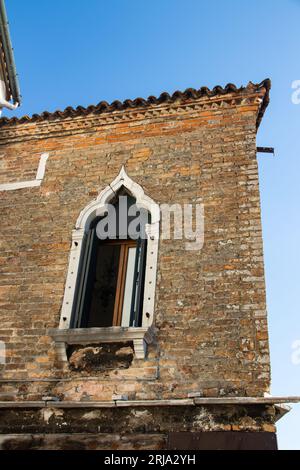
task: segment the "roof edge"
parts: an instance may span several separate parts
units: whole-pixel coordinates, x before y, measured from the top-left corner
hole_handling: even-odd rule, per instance
[[[0,119],[0,126],[11,125],[44,121],[50,121],[82,116],[86,116],[92,114],[100,114],[137,108],[146,108],[155,105],[173,103],[179,100],[183,101],[188,100],[196,100],[204,97],[209,98],[220,96],[256,93],[263,94],[263,99],[260,106],[257,118],[257,128],[258,128],[269,102],[269,92],[271,87],[271,83],[270,79],[266,79],[257,84],[249,82],[247,86],[236,87],[236,85],[229,83],[224,87],[218,85],[211,89],[204,86],[198,89],[189,88],[184,91],[176,91],[172,94],[165,92],[161,93],[158,97],[150,96],[146,99],[142,98],[137,98],[133,100],[127,99],[123,101],[116,100],[111,103],[105,101],[101,101],[96,105],[91,105],[87,107],[79,106],[75,108],[69,106],[62,111],[58,110],[53,112],[44,112],[40,114],[34,114],[31,116],[26,115],[20,118],[14,117],[10,118],[4,117]]]
[[[260,83],[261,87],[261,88],[265,88],[265,92],[262,103],[261,105],[258,113],[256,125],[257,129],[258,130],[266,109],[270,101],[270,95],[271,85],[271,81],[269,78]]]

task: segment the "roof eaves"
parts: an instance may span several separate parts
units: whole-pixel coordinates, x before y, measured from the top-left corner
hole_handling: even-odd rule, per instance
[[[39,122],[47,120],[51,121],[59,119],[65,119],[75,117],[86,116],[92,114],[100,114],[137,108],[146,108],[155,105],[171,104],[177,101],[197,100],[204,97],[211,98],[229,95],[236,95],[246,93],[257,93],[263,96],[257,118],[257,129],[261,121],[269,101],[269,93],[271,86],[271,81],[267,79],[258,84],[249,83],[246,87],[237,88],[234,84],[229,83],[224,87],[216,86],[212,89],[203,86],[199,89],[189,88],[182,92],[178,90],[171,94],[164,92],[158,97],[150,96],[146,99],[141,98],[137,98],[133,100],[127,99],[123,102],[116,100],[109,104],[105,101],[101,101],[96,105],[92,105],[87,107],[79,106],[75,108],[69,106],[62,111],[58,110],[54,112],[44,112],[40,114],[34,114],[31,116],[26,115],[20,118],[14,117],[10,118],[4,117],[0,119],[0,126],[35,122]]]
[[[271,81],[270,79],[265,79],[264,81],[259,84],[261,89],[264,88],[265,92],[263,98],[258,114],[256,124],[257,129],[258,129],[264,115],[266,109],[270,101],[270,97]]]

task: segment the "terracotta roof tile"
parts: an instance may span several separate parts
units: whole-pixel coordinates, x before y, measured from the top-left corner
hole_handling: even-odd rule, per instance
[[[203,97],[211,97],[220,96],[228,94],[237,94],[251,92],[260,92],[265,90],[263,101],[260,108],[257,120],[257,127],[259,126],[265,110],[269,102],[269,93],[271,86],[271,81],[267,79],[258,84],[254,84],[250,81],[247,86],[238,88],[233,84],[229,83],[224,87],[216,86],[212,89],[203,86],[199,89],[189,88],[182,92],[176,91],[172,94],[165,92],[161,93],[159,97],[150,96],[146,99],[141,98],[137,98],[133,100],[127,99],[123,102],[116,100],[109,104],[105,101],[101,101],[96,105],[91,105],[87,107],[79,106],[75,108],[69,106],[62,111],[58,110],[54,112],[44,112],[40,114],[34,114],[31,116],[26,115],[19,118],[15,117],[9,118],[3,116],[0,120],[0,127],[10,125],[49,120],[63,119],[71,117],[84,116],[94,113],[99,114],[135,108],[145,108],[149,106],[171,103],[180,100],[194,100]]]

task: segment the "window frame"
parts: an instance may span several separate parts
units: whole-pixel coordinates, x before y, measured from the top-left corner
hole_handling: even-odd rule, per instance
[[[66,330],[66,336],[70,336],[72,311],[79,268],[82,250],[84,247],[84,239],[87,232],[93,219],[103,216],[107,211],[107,204],[111,202],[120,188],[124,188],[135,198],[137,206],[145,209],[151,214],[151,223],[146,224],[147,248],[146,254],[142,317],[140,327],[136,326],[127,328],[119,326],[98,328],[99,338],[101,337],[101,330],[113,330],[112,336],[122,341],[126,337],[132,336],[138,339],[140,330],[140,337],[144,339],[152,337],[154,318],[155,294],[156,283],[159,236],[160,209],[158,204],[149,197],[145,195],[143,188],[137,183],[132,180],[127,174],[123,166],[120,172],[113,182],[108,185],[104,190],[100,192],[99,196],[82,210],[77,220],[75,228],[72,232],[72,240],[69,259],[69,263],[64,295],[59,325],[59,330]],[[79,328],[84,332],[81,334],[87,334],[89,329],[94,330],[97,328]],[[137,346],[139,350],[139,355],[142,356],[142,347],[140,342]],[[108,336],[108,331],[103,331],[103,337]],[[52,330],[52,335],[54,338],[57,334]],[[62,332],[57,335],[62,338]],[[77,327],[72,329],[79,330]]]
[[[99,263],[97,249],[100,245],[94,245],[96,236],[95,228],[90,228],[88,233],[86,234],[87,244],[83,247],[82,260],[75,293],[71,324],[72,328],[85,328],[96,327],[90,325],[90,312],[92,301],[92,294],[93,288],[91,284],[93,279],[93,272],[96,268],[96,264]],[[135,300],[137,294],[140,290],[140,282],[143,282],[143,277],[139,283],[136,282],[137,264],[139,257],[138,251],[140,244],[140,240],[134,240],[130,238],[119,238],[117,239],[108,239],[99,241],[102,247],[113,246],[119,246],[120,248],[116,279],[114,304],[112,318],[112,324],[108,326],[121,326],[123,321],[123,316],[124,300],[127,275],[129,250],[134,247],[136,250],[134,261],[134,274],[132,282],[132,288],[129,294],[131,298],[131,306],[129,314],[129,326],[135,326],[131,324],[134,320],[133,315],[133,304],[136,303],[139,311],[141,307],[141,299]],[[96,257],[93,265],[93,261],[89,258]]]

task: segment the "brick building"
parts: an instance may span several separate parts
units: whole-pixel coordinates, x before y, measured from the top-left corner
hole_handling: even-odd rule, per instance
[[[1,366],[0,440],[3,449],[28,448],[160,449],[189,448],[276,448],[275,422],[285,411],[278,400],[269,396],[270,372],[256,144],[256,132],[269,101],[270,80],[258,84],[194,89],[131,101],[106,103],[51,113],[0,120],[1,172],[1,320],[0,339],[5,346],[6,360]],[[95,234],[96,222],[103,220],[108,203],[119,204],[121,194],[148,213],[145,243],[133,240],[122,242],[119,231],[115,240],[100,240]],[[162,237],[161,204],[198,204],[204,208],[204,238],[199,249],[187,249],[186,239]]]

